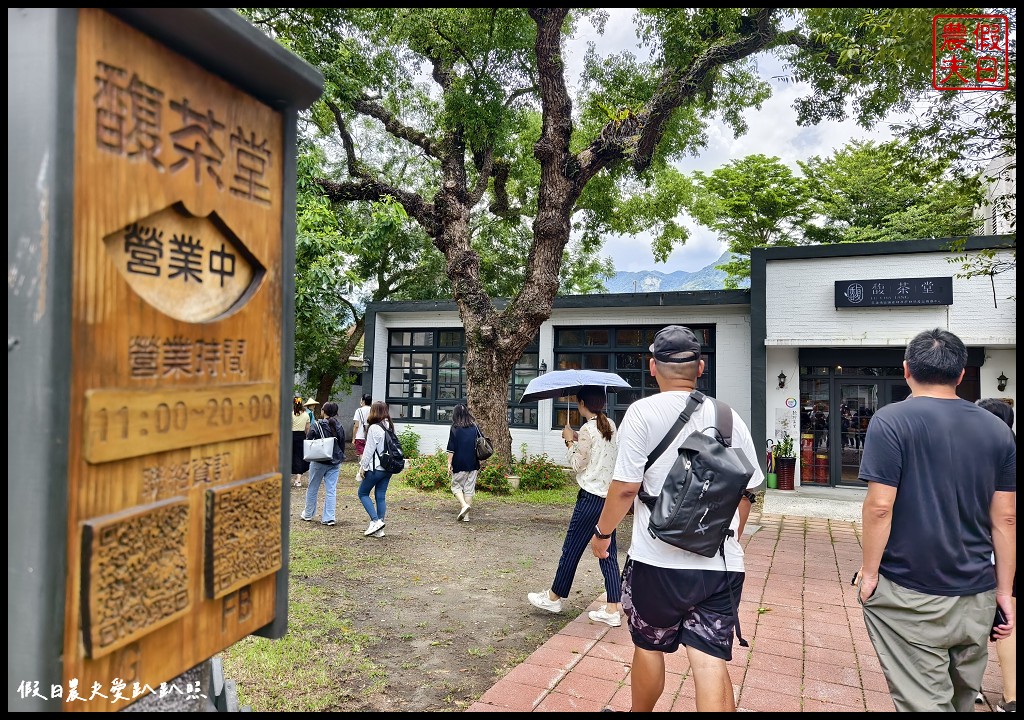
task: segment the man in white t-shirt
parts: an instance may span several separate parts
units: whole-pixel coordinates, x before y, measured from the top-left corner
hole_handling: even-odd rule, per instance
[[[743,550],[738,541],[755,496],[750,492],[762,484],[763,474],[756,464],[756,451],[749,429],[733,410],[732,446],[744,453],[756,469],[730,526],[735,533],[725,541],[725,559],[719,554],[708,558],[665,543],[648,533],[650,509],[636,498],[642,483],[649,494],[658,495],[681,444],[692,432],[710,431],[715,424],[716,408],[710,400],[700,404],[676,438],[645,473],[646,461],[679,416],[704,369],[699,340],[689,328],[672,324],[658,332],[650,349],[649,370],[661,392],[634,402],[626,412],[618,430],[619,448],[612,483],[590,547],[597,558],[607,557],[610,536],[632,505],[634,509],[631,543],[623,575],[622,605],[634,645],[631,688],[633,712],[651,712],[665,687],[665,655],[684,645],[694,678],[697,711],[736,711],[733,689],[726,662],[732,658],[732,647],[737,619],[736,614],[744,578]]]
[[[353,434],[352,435],[354,445],[357,455],[361,457],[366,443],[367,422],[372,402],[372,398],[370,394],[365,394],[361,396],[360,405],[356,410],[354,414]]]

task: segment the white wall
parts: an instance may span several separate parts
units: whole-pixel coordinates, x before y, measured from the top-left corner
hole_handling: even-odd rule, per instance
[[[749,306],[707,306],[624,308],[555,309],[551,318],[542,324],[539,334],[539,358],[553,369],[554,326],[608,326],[688,324],[714,324],[716,328],[716,347],[717,397],[730,404],[749,426],[751,416],[750,383],[750,337]],[[373,395],[375,399],[385,397],[388,329],[407,327],[462,327],[458,312],[427,312],[376,313],[375,328],[373,355]],[[512,450],[519,457],[524,442],[530,455],[546,453],[554,462],[566,464],[565,449],[559,429],[550,429],[554,400],[543,400],[538,403],[539,429],[511,428]],[[421,451],[428,453],[447,446],[449,425],[409,424],[421,437]],[[400,431],[405,425],[396,420],[396,428]]]
[[[798,355],[800,347],[903,347],[917,332],[936,327],[948,329],[970,346],[985,348],[985,362],[980,372],[981,396],[1013,398],[1016,412],[1016,299],[1016,274],[1010,271],[994,277],[994,286],[988,277],[956,279],[959,266],[947,261],[952,253],[916,253],[912,254],[790,260],[771,260],[766,266],[766,391],[765,426],[770,437],[779,437],[781,418],[789,417],[788,399],[799,401]],[[835,280],[899,278],[903,277],[953,276],[953,306],[920,306],[873,308],[835,308]],[[1005,391],[998,391],[996,378],[1002,371],[1010,380]],[[780,371],[787,375],[787,388],[779,391],[777,377]],[[1000,251],[999,256],[1009,259],[1010,251]],[[790,432],[798,442],[799,432]],[[800,469],[797,463],[797,486]]]
[[[1019,379],[1016,367],[1016,349],[986,349],[985,363],[980,373],[981,398],[993,397],[1012,400],[1015,418],[1014,430],[1016,433],[1016,416],[1018,409],[1016,402],[1016,391]],[[1001,373],[1009,379],[1004,391],[998,390],[998,377]]]
[[[920,331],[936,327],[947,329],[956,334],[969,346],[1015,347],[1016,307],[1016,276],[1012,271],[995,276],[995,302],[990,278],[953,279],[953,305],[870,308],[835,308],[834,285],[835,280],[913,277],[955,276],[959,267],[946,261],[951,253],[914,254],[769,261],[766,273],[767,345],[814,347],[868,347],[903,346]],[[999,254],[1010,258],[1005,251]]]

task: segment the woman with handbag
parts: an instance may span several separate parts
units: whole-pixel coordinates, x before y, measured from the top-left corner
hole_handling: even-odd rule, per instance
[[[562,599],[569,595],[578,565],[593,536],[601,531],[597,528],[614,471],[618,446],[615,423],[605,414],[606,395],[602,387],[585,386],[577,394],[578,412],[586,421],[577,434],[568,424],[563,430],[563,438],[566,444],[568,464],[573,468],[580,487],[562,549],[554,580],[549,590],[528,594],[528,601],[536,607],[554,613],[562,612]],[[588,614],[589,619],[615,627],[620,626],[621,577],[618,562],[616,536],[612,530],[608,557],[599,561],[606,592],[606,605]]]
[[[455,406],[447,447],[448,461],[448,469],[451,476],[451,489],[461,506],[457,515],[457,520],[468,522],[476,483],[480,467],[480,462],[477,456],[476,440],[483,435],[465,403]]]
[[[317,508],[319,488],[322,480],[325,488],[325,498],[323,511],[321,517],[321,524],[327,526],[335,526],[336,494],[340,465],[344,457],[345,432],[338,418],[338,405],[334,402],[328,402],[323,405],[322,412],[323,418],[310,426],[306,433],[306,440],[325,439],[334,439],[331,457],[311,461],[305,507],[300,516],[302,520],[312,521]]]

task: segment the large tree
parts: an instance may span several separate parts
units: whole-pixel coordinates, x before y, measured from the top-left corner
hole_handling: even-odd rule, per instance
[[[854,141],[825,158],[816,156],[798,164],[803,173],[818,221],[807,229],[807,240],[818,243],[901,240],[939,237],[943,238],[975,234],[979,226],[973,210],[981,204],[983,195],[977,172],[970,175],[955,174],[948,153],[935,156],[923,155],[903,141],[895,141],[879,144],[869,141]]]
[[[698,171],[693,174],[695,189],[694,201],[690,211],[698,222],[718,232],[719,238],[725,241],[732,256],[729,262],[716,267],[726,272],[725,288],[738,288],[738,280],[750,277],[750,254],[753,248],[797,245],[803,238],[804,227],[810,216],[806,183],[777,158],[754,154],[734,161],[708,174]]]
[[[624,52],[600,62],[591,54],[580,86],[570,90],[562,44],[582,20],[604,23],[601,11],[561,8],[497,9],[353,8],[345,9],[250,9],[247,16],[323,71],[328,83],[312,117],[339,142],[339,168],[318,182],[333,203],[365,203],[391,198],[418,224],[441,253],[466,334],[468,399],[502,455],[512,453],[506,414],[507,385],[514,363],[550,314],[570,242],[597,249],[604,234],[628,228],[656,228],[658,243],[685,241],[685,231],[674,222],[679,208],[663,201],[629,205],[628,198],[655,188],[674,162],[704,146],[708,125],[722,123],[743,132],[743,110],[764,100],[769,85],[758,77],[752,57],[771,50],[813,76],[810,116],[844,118],[848,96],[869,124],[926,86],[876,64],[850,65],[829,33],[818,32],[829,20],[827,11],[686,8],[642,9],[636,14],[639,37],[652,51],[648,61]],[[523,266],[507,269],[522,281],[505,303],[496,303],[484,285],[482,247],[494,238],[523,238]],[[417,166],[402,184],[393,182],[395,158]],[[865,39],[881,44],[890,39],[876,32]],[[860,9],[861,19],[877,11]]]

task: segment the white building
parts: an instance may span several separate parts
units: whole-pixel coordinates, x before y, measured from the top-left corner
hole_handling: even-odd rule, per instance
[[[969,363],[959,394],[969,400],[993,396],[1016,400],[1016,273],[959,279],[949,239],[757,250],[751,257],[751,289],[556,297],[551,317],[542,325],[535,343],[525,351],[511,380],[508,405],[513,448],[562,460],[564,449],[560,434],[568,409],[571,423],[578,425],[575,408],[551,399],[523,405],[517,402],[529,380],[548,368],[579,367],[614,371],[630,382],[632,389],[609,395],[609,414],[618,421],[632,400],[658,391],[646,371],[649,345],[655,331],[669,324],[684,324],[701,335],[707,367],[698,387],[732,405],[764,445],[787,431],[796,439],[800,460],[795,483],[826,486],[857,485],[860,439],[873,411],[908,394],[901,367],[905,344],[919,331],[940,326],[957,334],[969,346]],[[397,425],[411,424],[421,436],[421,449],[428,453],[447,444],[452,407],[465,399],[462,326],[454,301],[376,303],[367,308],[364,356],[369,360],[373,398],[387,400]],[[968,239],[967,253],[995,247],[1000,257],[1012,258],[1012,238],[987,236]]]

